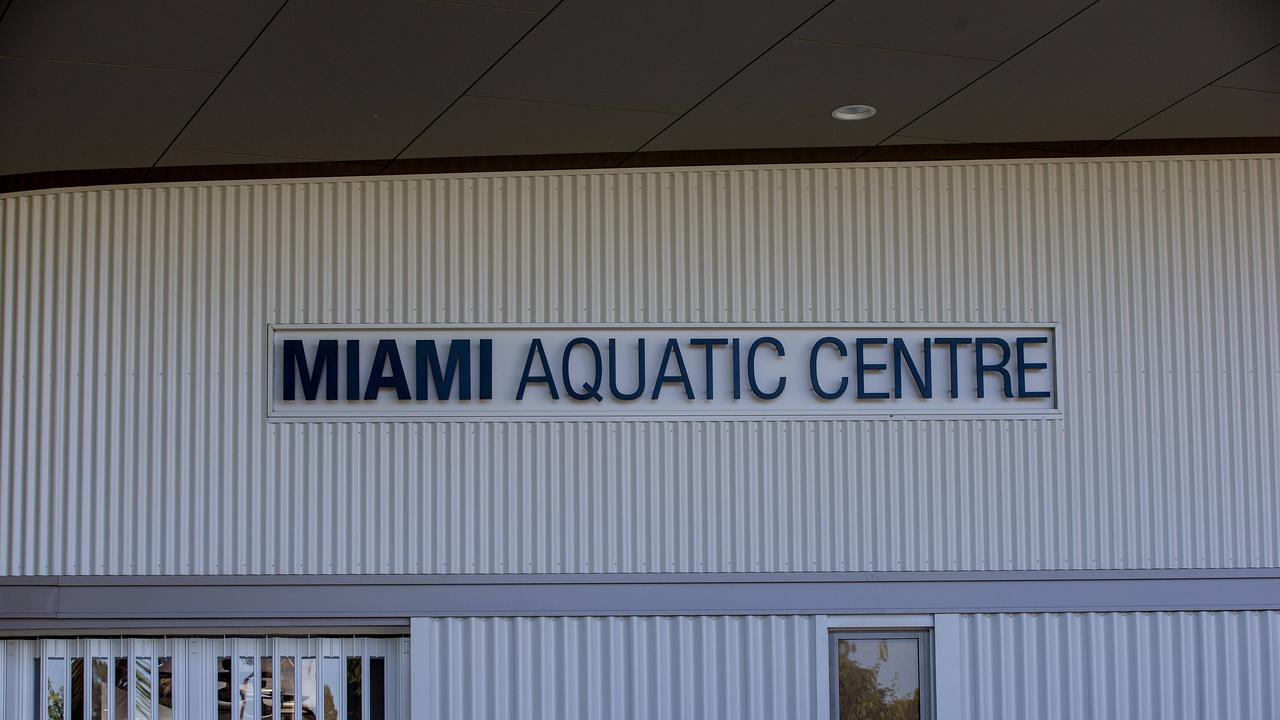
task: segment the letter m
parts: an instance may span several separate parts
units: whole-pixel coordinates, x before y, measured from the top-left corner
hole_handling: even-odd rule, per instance
[[[326,400],[336,400],[338,396],[338,374],[337,370],[338,344],[337,340],[320,340],[317,345],[314,365],[308,368],[304,344],[301,340],[285,340],[283,344],[283,400],[292,401],[296,399],[296,388],[298,376],[300,373],[305,400],[315,400],[318,394],[321,378],[326,380]]]
[[[459,390],[458,396],[459,400],[471,400],[470,341],[465,339],[455,339],[450,342],[447,359],[442,370],[435,340],[418,340],[415,347],[416,363],[416,399],[420,401],[429,399],[430,383],[434,383],[438,399],[449,400],[452,390],[455,374],[458,378]]]

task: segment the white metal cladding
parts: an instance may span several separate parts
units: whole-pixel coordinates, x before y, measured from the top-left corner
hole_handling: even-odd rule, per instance
[[[1280,158],[1250,157],[599,172],[130,187],[31,193],[0,199],[0,459],[3,574],[494,573],[1277,567],[1280,563],[1280,201]],[[267,323],[718,322],[1061,322],[1063,421],[868,421],[268,423],[265,418]]]
[[[36,641],[32,640],[5,640],[3,651],[0,655],[0,720],[28,720],[37,715],[33,705],[36,701],[35,654]]]
[[[233,706],[244,702],[244,709],[231,708],[233,717],[256,717],[260,703],[273,708],[262,720],[279,719],[281,704],[261,699],[261,662],[270,661],[274,676],[273,697],[281,699],[281,656],[295,659],[295,697],[302,697],[304,676],[300,670],[304,659],[316,661],[314,707],[318,717],[329,717],[322,707],[327,669],[338,690],[329,694],[337,718],[370,718],[369,657],[383,658],[385,665],[385,720],[401,720],[409,716],[409,639],[403,637],[285,638],[164,638],[82,638],[9,641],[8,667],[0,663],[0,687],[7,693],[0,704],[0,720],[56,719],[48,709],[54,693],[60,696],[64,715],[71,720],[73,688],[73,659],[84,659],[80,676],[85,718],[95,717],[91,699],[93,659],[105,660],[106,701],[102,706],[102,720],[121,720],[123,706],[115,706],[116,659],[127,661],[129,719],[139,718],[203,720],[218,717],[219,657],[231,657],[233,673],[239,658],[252,658],[254,670],[249,682],[241,685],[239,676],[233,676],[231,699]],[[345,695],[348,657],[361,659],[362,708],[349,714]],[[40,687],[44,706],[39,714],[32,710],[36,686],[35,661],[40,661]],[[161,683],[161,672],[167,672],[169,681]]]
[[[1136,613],[973,615],[960,617],[961,654],[955,670],[963,675],[958,684],[963,700],[962,718],[1040,718],[1046,720],[1084,718],[1117,718],[1173,720],[1211,718],[1280,718],[1280,612],[1228,612],[1224,613]]]
[[[491,717],[514,718],[796,718],[821,716],[827,709],[826,667],[817,654],[818,618],[813,616],[508,618],[419,619],[413,620],[413,685],[415,718]]]

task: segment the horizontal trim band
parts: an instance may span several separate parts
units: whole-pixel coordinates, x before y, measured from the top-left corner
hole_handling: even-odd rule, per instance
[[[389,574],[310,574],[134,575],[58,575],[0,576],[0,586],[225,585],[423,585],[633,584],[790,583],[905,582],[952,582],[1029,580],[1046,581],[1095,580],[1213,579],[1280,578],[1280,568],[1188,568],[1184,569],[1074,570],[885,571],[817,572],[615,573]]]
[[[0,176],[0,194],[60,188],[147,183],[172,183],[326,177],[357,177],[484,172],[519,172],[740,165],[914,162],[991,160],[1273,153],[1280,152],[1280,137],[1220,137],[1210,138],[1020,142],[997,144],[969,143],[790,148],[731,149],[459,157],[390,160],[384,159],[192,166],[170,166],[46,171]]]
[[[0,586],[0,631],[94,624],[101,626],[190,625],[190,621],[238,626],[246,621],[306,625],[367,623],[397,626],[409,617],[804,614],[1250,610],[1280,610],[1280,570],[937,572],[661,575],[343,576],[7,577]]]

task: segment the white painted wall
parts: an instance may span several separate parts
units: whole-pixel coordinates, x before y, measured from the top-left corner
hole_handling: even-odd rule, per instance
[[[503,573],[1276,567],[1280,560],[1280,330],[1280,157],[1253,156],[557,173],[99,188],[18,194],[0,198],[0,574]],[[719,322],[1061,323],[1063,420],[277,423],[265,420],[267,323],[702,323]]]

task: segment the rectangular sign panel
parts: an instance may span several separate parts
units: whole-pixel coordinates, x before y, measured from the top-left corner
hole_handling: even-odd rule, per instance
[[[270,418],[313,419],[583,418],[604,420],[721,418],[986,417],[1051,417],[1060,415],[1056,326],[1047,325],[786,325],[486,326],[270,326]]]

